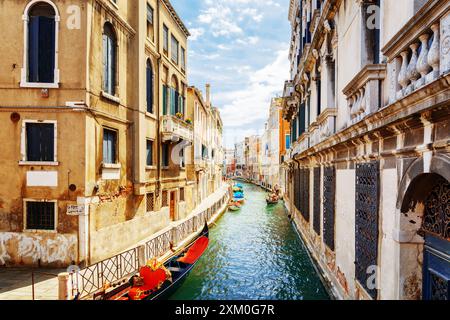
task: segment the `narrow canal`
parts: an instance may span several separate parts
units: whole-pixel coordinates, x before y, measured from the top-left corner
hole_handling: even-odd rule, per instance
[[[244,184],[244,190],[246,202],[240,211],[235,212],[227,211],[224,215],[210,231],[210,244],[207,250],[184,283],[173,295],[170,299],[181,300],[220,300],[229,299],[260,300],[264,299],[271,300],[330,299],[317,274],[302,242],[288,219],[284,205],[280,203],[275,206],[267,207],[265,201],[265,193],[261,188],[248,184]]]

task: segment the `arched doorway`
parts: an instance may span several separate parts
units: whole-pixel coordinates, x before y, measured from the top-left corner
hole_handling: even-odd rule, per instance
[[[424,206],[424,215],[421,230],[424,233],[425,241],[423,267],[423,299],[428,300],[450,300],[450,198],[450,183],[443,178],[439,177],[431,191],[427,197]]]
[[[400,229],[404,234],[409,234],[410,240],[403,242],[400,248],[400,262],[401,290],[400,299],[450,300],[450,185],[448,180],[438,173],[416,173],[405,192],[401,206]]]

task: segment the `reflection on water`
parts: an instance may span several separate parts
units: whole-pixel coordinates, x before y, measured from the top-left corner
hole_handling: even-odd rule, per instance
[[[185,282],[174,294],[171,299],[199,300],[250,299],[284,300],[313,299],[330,299],[327,294],[308,256],[307,252],[288,219],[283,204],[267,207],[265,201],[265,193],[261,188],[248,184],[244,184],[246,203],[240,211],[234,212],[227,211],[223,217],[217,222],[217,226],[210,230],[210,244],[207,251],[199,261]]]

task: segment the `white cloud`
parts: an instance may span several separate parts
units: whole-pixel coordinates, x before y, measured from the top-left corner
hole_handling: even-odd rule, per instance
[[[271,98],[282,91],[284,82],[288,77],[289,68],[288,55],[288,50],[277,51],[275,59],[271,63],[260,69],[254,72],[248,69],[249,81],[247,86],[238,90],[218,93],[215,97],[216,101],[223,101],[224,103],[221,109],[221,115],[226,127],[241,127],[252,123],[258,120],[266,120]]]
[[[190,41],[194,41],[198,39],[198,38],[204,34],[205,30],[202,28],[194,28],[190,29],[190,31],[191,36],[189,38]]]

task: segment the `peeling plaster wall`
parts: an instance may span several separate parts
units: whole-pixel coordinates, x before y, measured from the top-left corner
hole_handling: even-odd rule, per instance
[[[170,224],[169,208],[166,207],[157,212],[145,213],[144,215],[136,217],[131,220],[113,225],[91,232],[90,237],[90,250],[91,254],[89,262],[94,263],[110,257],[123,251],[164,228]]]
[[[72,234],[67,234],[45,233],[40,234],[26,233],[2,232],[0,235],[0,266],[17,265],[38,265],[39,261],[42,266],[57,267],[63,267],[72,264],[72,262],[77,260],[77,236]]]

